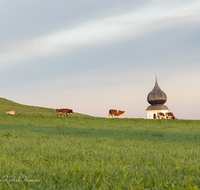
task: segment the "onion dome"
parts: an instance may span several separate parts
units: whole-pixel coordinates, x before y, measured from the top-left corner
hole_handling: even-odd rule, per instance
[[[148,94],[147,99],[148,103],[152,105],[156,105],[158,106],[159,104],[159,107],[163,107],[164,106],[163,104],[167,101],[167,97],[165,93],[161,90],[159,86],[158,87],[157,76],[156,78],[156,82],[154,87],[152,91]]]

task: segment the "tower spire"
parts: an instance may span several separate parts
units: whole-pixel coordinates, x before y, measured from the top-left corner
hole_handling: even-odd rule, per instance
[[[157,73],[155,76],[155,81],[157,85]]]

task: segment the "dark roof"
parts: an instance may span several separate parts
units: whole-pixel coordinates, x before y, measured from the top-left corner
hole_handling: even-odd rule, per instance
[[[154,87],[152,91],[148,94],[147,99],[148,103],[152,105],[163,104],[167,101],[167,97],[165,93],[162,91],[158,85],[157,81],[157,77],[156,79],[156,82]]]
[[[155,110],[169,110],[167,106],[161,104],[159,105],[151,105],[147,107],[146,111]]]

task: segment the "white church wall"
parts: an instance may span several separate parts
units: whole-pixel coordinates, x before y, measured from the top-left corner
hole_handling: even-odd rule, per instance
[[[164,113],[165,115],[168,111],[169,113],[169,110],[153,110],[149,111],[145,111],[147,112],[147,119],[154,119],[154,113],[156,117],[156,119],[159,119],[157,117],[157,113],[160,112]],[[166,116],[165,117],[166,119]]]

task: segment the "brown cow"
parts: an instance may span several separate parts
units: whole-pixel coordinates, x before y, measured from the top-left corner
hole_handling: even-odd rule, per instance
[[[60,118],[62,116],[68,116],[68,115],[73,113],[73,110],[72,109],[64,108],[58,108],[56,109],[57,115],[58,116],[59,114]]]
[[[166,114],[166,118],[169,119],[175,119],[175,117],[172,112],[167,112]]]
[[[112,119],[114,116],[118,116],[119,119],[121,115],[126,115],[125,112],[126,111],[123,111],[111,109],[110,111],[109,109],[109,119],[112,115]]]
[[[161,112],[158,112],[157,115],[158,119],[165,119],[165,114]]]

